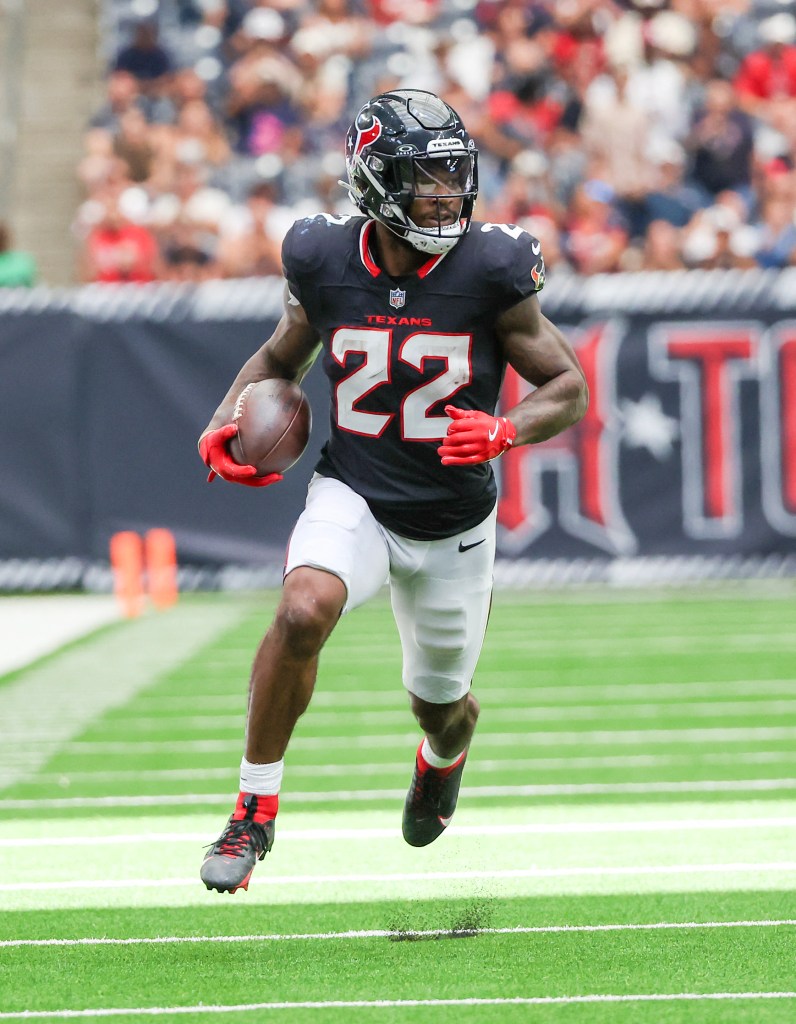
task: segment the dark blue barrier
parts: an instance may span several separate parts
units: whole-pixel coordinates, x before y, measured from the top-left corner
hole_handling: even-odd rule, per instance
[[[581,357],[593,394],[589,415],[579,426],[546,444],[511,451],[501,461],[500,553],[505,576],[544,574],[545,565],[594,566],[604,579],[607,566],[657,565],[665,576],[676,565],[752,564],[775,572],[790,571],[796,528],[796,284],[794,271],[661,274],[553,281],[542,295],[543,312],[566,330]],[[37,291],[0,294],[0,562],[72,559],[88,564],[106,559],[108,539],[116,530],[168,526],[175,534],[181,561],[199,566],[278,566],[328,424],[325,379],[317,366],[304,382],[315,412],[310,449],[279,486],[260,491],[206,482],[195,441],[241,365],[272,331],[282,306],[279,280],[185,286],[99,287],[63,292]],[[508,407],[521,397],[527,386],[509,373],[503,395]]]

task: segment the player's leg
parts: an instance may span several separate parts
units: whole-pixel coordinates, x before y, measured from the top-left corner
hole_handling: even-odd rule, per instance
[[[394,613],[401,637],[404,659],[403,683],[408,690],[413,711],[425,735],[417,751],[415,769],[404,810],[403,831],[406,841],[415,846],[427,845],[440,835],[453,816],[468,749],[479,714],[479,704],[469,690],[485,634],[491,600],[495,542],[495,515],[494,511],[482,524],[455,537],[421,544],[392,537],[399,550],[391,547],[394,568],[391,580]]]
[[[331,571],[300,565],[288,571],[284,581],[281,598],[272,623],[262,640],[255,655],[250,680],[245,760],[254,765],[274,763],[282,759],[296,723],[309,704],[315,684],[320,651],[339,619],[346,602],[347,594],[345,583]]]
[[[410,693],[411,708],[425,736],[426,742],[422,745],[428,755],[427,759],[431,764],[439,762],[438,767],[448,767],[441,762],[454,763],[467,748],[474,733],[480,710],[480,705],[472,693],[467,693],[458,700],[444,704],[437,704],[426,701]]]
[[[255,656],[250,683],[246,752],[241,762],[239,795],[234,811],[222,833],[210,849],[202,865],[201,876],[208,889],[234,892],[239,888],[246,889],[257,859],[262,859],[273,845],[279,791],[282,779],[284,751],[297,720],[308,704],[314,683],[318,652],[335,625],[345,602],[345,587],[338,577],[314,568],[298,568],[286,578],[281,599],[273,623],[263,639]]]
[[[201,875],[207,887],[229,892],[246,887],[257,858],[262,859],[273,843],[274,826],[283,771],[283,757],[296,722],[309,703],[314,688],[320,650],[342,614],[373,596],[387,578],[388,556],[385,539],[363,499],[338,481],[316,477],[311,483],[306,506],[293,531],[287,553],[283,591],[274,619],[256,653],[251,674],[246,736],[246,753],[241,764],[240,792],[233,816],[205,859]]]

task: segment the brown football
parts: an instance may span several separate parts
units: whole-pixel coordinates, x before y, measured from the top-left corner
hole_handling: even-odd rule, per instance
[[[275,472],[282,473],[291,467],[300,458],[308,442],[311,426],[311,411],[307,397],[297,384],[283,379],[270,379],[247,385],[236,400],[233,417],[238,426],[238,432],[228,444],[234,460],[243,465],[255,465],[260,476]]]

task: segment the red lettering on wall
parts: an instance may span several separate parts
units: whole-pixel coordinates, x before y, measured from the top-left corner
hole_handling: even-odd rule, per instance
[[[523,461],[526,448],[509,449],[501,458],[501,491],[498,509],[498,522],[510,530],[517,529],[528,517],[528,505],[533,497],[523,485]],[[509,368],[505,376],[501,396],[501,409],[507,411],[517,405],[528,391],[528,386],[513,369]]]
[[[610,551],[631,551],[634,543],[621,513],[618,492],[618,465],[616,417],[611,414],[614,393],[617,332],[612,324],[600,323],[589,325],[571,338],[589,386],[590,400],[588,411],[580,423],[548,441],[509,450],[500,461],[501,493],[497,520],[513,538],[513,542],[504,537],[504,545],[527,543],[547,529],[552,516],[543,506],[540,492],[542,473],[554,471],[558,484],[558,522],[565,531]],[[512,370],[506,373],[500,405],[504,413],[516,405],[533,389]]]
[[[732,467],[739,464],[739,452],[732,439],[737,433],[737,395],[731,387],[730,371],[737,361],[749,362],[755,354],[755,344],[747,328],[735,331],[730,325],[722,325],[721,332],[679,329],[667,333],[665,348],[670,363],[689,362],[696,368],[699,378],[701,476],[703,492],[703,513],[707,519],[726,519],[738,513],[732,479]]]
[[[577,349],[577,354],[586,378],[590,394],[589,407],[583,419],[575,429],[575,435],[578,446],[579,480],[579,490],[583,513],[589,519],[604,526],[607,522],[606,492],[602,469],[604,461],[600,457],[606,423],[605,394],[598,368],[598,359],[605,329],[600,326],[587,331]]]

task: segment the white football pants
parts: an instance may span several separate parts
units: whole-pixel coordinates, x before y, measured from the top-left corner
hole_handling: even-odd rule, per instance
[[[291,536],[286,557],[285,576],[300,565],[324,570],[338,576],[348,590],[344,613],[368,601],[389,580],[393,611],[403,650],[403,685],[412,693],[431,703],[451,703],[469,691],[485,633],[491,600],[497,509],[479,525],[450,538],[428,541],[407,539],[378,524],[364,499],[342,482],[316,474],[310,482],[306,504]]]

